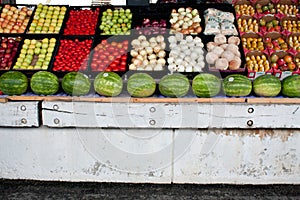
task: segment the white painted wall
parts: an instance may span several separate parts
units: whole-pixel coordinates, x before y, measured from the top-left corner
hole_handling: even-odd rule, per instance
[[[143,182],[154,183],[215,183],[254,184],[268,184],[281,183],[300,184],[300,130],[207,130],[185,129],[178,130],[166,129],[161,130],[151,129],[113,129],[53,128],[41,127],[24,129],[0,128],[0,178],[20,179],[79,181],[114,182],[130,182],[139,183]]]

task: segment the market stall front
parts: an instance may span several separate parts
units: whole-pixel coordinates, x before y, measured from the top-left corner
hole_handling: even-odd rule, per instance
[[[297,27],[299,13],[293,2],[239,1],[235,6],[220,4],[177,4],[160,2],[149,6],[86,6],[76,7],[64,5],[1,5],[1,25],[8,20],[8,25],[0,29],[2,50],[0,86],[1,91],[0,106],[0,178],[46,180],[151,183],[213,183],[248,184],[300,183],[299,115],[300,95],[299,63]],[[20,25],[12,25],[11,18],[18,18]],[[10,11],[16,16],[7,18]]]

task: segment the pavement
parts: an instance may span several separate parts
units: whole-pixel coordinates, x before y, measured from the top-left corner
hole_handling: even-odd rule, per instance
[[[53,182],[33,181],[17,180],[0,180],[0,200],[13,199],[31,200],[48,199],[64,199],[68,200],[77,199],[137,199],[158,200],[163,199],[190,200],[197,199],[206,200],[216,199],[220,200],[227,199],[243,199],[256,200],[260,199],[281,200],[300,200],[300,185],[216,185],[204,185],[182,184],[170,184],[166,185],[162,184],[135,184],[113,183],[91,183]]]

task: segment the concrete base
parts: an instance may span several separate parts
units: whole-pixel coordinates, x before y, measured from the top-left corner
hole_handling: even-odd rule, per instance
[[[124,182],[141,183],[196,183],[267,184],[281,183],[292,184],[300,184],[300,130],[208,130],[186,129],[118,129],[48,128],[43,126],[39,128],[0,128],[0,178],[11,179],[53,180],[68,181]]]

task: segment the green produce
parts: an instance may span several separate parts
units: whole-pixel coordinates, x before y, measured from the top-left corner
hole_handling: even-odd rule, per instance
[[[130,95],[134,97],[148,97],[152,95],[155,91],[156,87],[156,83],[154,79],[149,75],[145,73],[136,73],[129,77],[127,85],[127,90]]]
[[[253,84],[253,88],[254,92],[257,96],[268,97],[274,97],[278,95],[280,93],[281,89],[281,84],[280,80],[276,77],[271,75],[262,75],[254,80]]]
[[[65,75],[62,80],[62,87],[65,92],[70,95],[77,96],[81,96],[85,95],[90,91],[91,83],[88,77],[84,74],[80,72],[70,72]]]
[[[247,96],[251,93],[252,89],[252,84],[250,80],[245,76],[237,74],[233,74],[226,77],[223,81],[223,85],[224,93],[228,96]]]
[[[31,90],[36,94],[47,95],[52,95],[56,93],[58,91],[59,87],[59,81],[56,75],[50,72],[44,71],[38,71],[40,72],[36,72],[31,78],[30,83]]]
[[[187,77],[183,75],[178,73],[178,74],[165,75],[160,81],[159,84],[159,90],[162,95],[169,97],[181,97],[185,96],[188,92],[190,88],[190,84],[188,79]]]
[[[4,94],[9,95],[20,95],[26,92],[28,87],[28,80],[26,76],[22,73],[17,71],[8,71],[10,72],[6,72],[0,76],[0,89]]]
[[[220,91],[221,89],[221,82],[219,78],[214,75],[205,73],[203,73],[194,77],[193,81],[192,82],[192,89],[195,95],[199,97],[205,97],[207,98],[216,96]]]
[[[288,97],[300,97],[300,76],[298,75],[294,75],[286,78],[282,81],[282,94]]]
[[[110,96],[108,97],[118,96],[121,92],[123,88],[123,82],[120,76],[117,74],[113,72],[100,72],[96,77],[94,81],[94,88],[97,93],[104,96]]]

